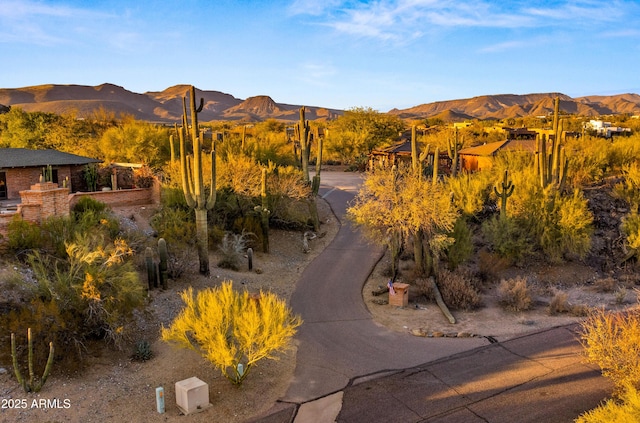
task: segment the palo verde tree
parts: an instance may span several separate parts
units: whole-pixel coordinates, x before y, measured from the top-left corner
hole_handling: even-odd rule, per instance
[[[421,232],[425,248],[426,268],[427,275],[436,269],[440,255],[453,241],[448,235],[453,229],[458,213],[443,184],[433,184],[431,180],[421,177],[408,166],[401,166],[384,169],[378,169],[367,174],[362,187],[348,211],[348,217],[357,225],[363,228],[366,236],[376,243],[390,246],[393,256],[394,271],[403,241]]]
[[[209,288],[194,294],[192,287],[180,294],[186,306],[168,328],[162,328],[161,336],[164,341],[173,343],[180,347],[196,350],[234,384],[240,385],[257,362],[263,359],[274,359],[276,353],[286,350],[302,321],[299,316],[293,315],[284,300],[269,292],[262,292],[256,297],[250,295],[247,291],[241,292],[234,291],[231,282],[227,281],[217,288]]]
[[[199,272],[204,275],[209,275],[208,238],[208,226],[207,215],[209,210],[213,209],[216,201],[216,165],[215,142],[212,146],[211,155],[211,169],[209,195],[206,194],[204,183],[201,140],[199,134],[197,114],[202,110],[204,102],[202,98],[199,107],[196,108],[195,87],[191,85],[190,92],[191,126],[191,140],[193,147],[193,154],[187,158],[185,145],[189,127],[187,117],[186,97],[183,97],[183,125],[178,131],[180,142],[180,162],[182,187],[187,205],[194,209],[196,221],[196,239],[199,261]]]

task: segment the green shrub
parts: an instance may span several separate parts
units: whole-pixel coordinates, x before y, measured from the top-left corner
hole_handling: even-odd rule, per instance
[[[165,239],[167,244],[177,246],[182,245],[187,246],[191,246],[195,245],[196,231],[195,223],[193,219],[194,213],[186,209],[163,206],[157,213],[153,215],[150,221],[150,226],[157,232],[158,236]]]
[[[502,280],[499,286],[498,291],[500,298],[499,302],[506,310],[518,312],[528,310],[532,307],[532,299],[530,290],[528,286],[526,278],[520,277],[510,279]]]
[[[459,217],[455,224],[451,236],[454,240],[452,244],[447,248],[446,255],[449,269],[454,270],[462,263],[469,259],[473,253],[472,232],[464,217]]]
[[[78,216],[83,214],[88,211],[92,211],[98,214],[104,212],[107,208],[106,204],[96,200],[89,196],[81,196],[73,207],[72,210],[73,215],[77,217]]]
[[[8,225],[7,246],[9,251],[19,256],[30,250],[40,249],[43,245],[42,232],[40,227],[36,224],[25,221],[18,217],[14,217]]]
[[[526,257],[533,253],[533,241],[530,235],[522,221],[518,219],[510,217],[502,217],[495,216],[484,222],[482,226],[482,231],[492,250],[501,257],[507,259],[512,263],[516,263],[522,261]]]

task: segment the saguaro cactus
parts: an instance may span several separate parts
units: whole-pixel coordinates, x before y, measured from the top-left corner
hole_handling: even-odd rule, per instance
[[[145,266],[147,274],[148,285],[148,289],[151,290],[157,286],[157,279],[156,268],[153,255],[153,251],[151,247],[147,247],[145,251]]]
[[[423,170],[423,163],[427,157],[430,149],[430,145],[427,145],[425,149],[418,155],[417,138],[417,132],[415,124],[411,129],[411,137],[412,159],[412,169],[422,176]]]
[[[568,167],[568,161],[565,155],[564,147],[561,145],[563,129],[563,120],[559,119],[559,98],[555,97],[553,125],[554,139],[550,140],[551,144],[550,149],[547,145],[547,140],[545,134],[539,134],[537,138],[536,147],[536,170],[540,178],[541,187],[545,188],[551,185],[555,186],[559,191],[563,190],[566,179]]]
[[[168,289],[168,253],[166,241],[164,238],[158,238],[158,248],[159,264],[158,266],[160,283],[163,289]]]
[[[497,187],[494,186],[494,191],[496,195],[501,199],[501,205],[500,214],[501,218],[506,217],[506,212],[507,200],[513,193],[515,187],[512,183],[508,178],[508,170],[505,170],[503,180],[501,184],[501,191],[498,191]]]
[[[452,161],[451,170],[451,175],[454,176],[456,175],[459,167],[459,151],[463,143],[458,141],[458,129],[455,127],[454,140],[448,139],[448,153],[449,157]]]
[[[263,251],[268,254],[269,250],[269,219],[270,211],[268,207],[267,186],[267,169],[263,167],[262,171],[261,190],[261,206],[257,206],[261,219],[261,226],[263,237]]]
[[[15,334],[11,333],[11,351],[13,364],[15,375],[17,380],[26,392],[39,392],[43,385],[44,385],[52,367],[54,355],[54,349],[53,342],[49,342],[49,356],[42,376],[39,380],[35,378],[33,367],[33,345],[31,328],[28,328],[28,364],[29,380],[26,380],[22,375],[19,369],[17,357]]]
[[[317,146],[316,172],[312,180],[312,195],[317,196],[319,191],[321,179],[320,180],[322,157],[323,141],[323,137],[318,137]],[[326,130],[325,135],[326,137]]]
[[[212,145],[211,156],[211,174],[210,191],[208,197],[205,191],[203,174],[201,141],[199,137],[197,114],[202,110],[204,103],[201,98],[199,108],[196,108],[195,93],[195,87],[190,86],[191,140],[193,144],[193,154],[187,159],[185,143],[187,138],[188,128],[186,98],[183,97],[183,124],[179,131],[180,143],[180,161],[182,186],[186,201],[189,207],[194,209],[196,220],[196,238],[199,260],[199,272],[204,275],[209,275],[208,238],[208,229],[207,218],[208,210],[213,209],[216,201],[216,164],[215,141]]]
[[[301,165],[303,173],[304,182],[310,182],[309,173],[309,161],[311,138],[311,134],[309,121],[305,119],[305,107],[303,106],[299,110],[300,116],[299,122],[295,125],[295,135],[300,144],[301,152]]]

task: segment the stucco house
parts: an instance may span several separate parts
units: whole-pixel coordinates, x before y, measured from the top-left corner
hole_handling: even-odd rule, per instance
[[[493,158],[500,152],[508,151],[535,154],[536,148],[536,139],[507,139],[507,140],[489,143],[477,146],[460,149],[459,154],[461,161],[461,168],[467,171],[473,172],[485,169],[489,169],[493,163]]]
[[[0,148],[0,200],[20,200],[20,191],[29,190],[32,185],[40,182],[40,177],[47,166],[51,166],[51,182],[61,185],[66,184],[71,193],[86,189],[86,184],[83,173],[86,165],[93,163],[100,163],[100,160],[62,152],[54,150],[33,150],[22,148]]]

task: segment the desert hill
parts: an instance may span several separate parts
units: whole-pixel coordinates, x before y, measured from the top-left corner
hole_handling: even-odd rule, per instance
[[[460,119],[461,117],[483,119],[497,119],[514,118],[528,116],[545,116],[553,113],[554,97],[560,97],[560,109],[565,112],[582,116],[593,116],[625,114],[640,115],[640,94],[623,94],[607,96],[590,96],[574,98],[560,93],[542,93],[535,94],[515,95],[511,94],[489,95],[457,100],[443,101],[424,104],[401,110],[395,109],[388,112],[402,117],[416,119],[451,115],[455,119]]]
[[[87,117],[102,108],[117,114],[127,114],[141,120],[169,123],[178,122],[182,115],[182,98],[187,95],[189,85],[177,85],[158,92],[135,93],[113,84],[106,83],[96,86],[68,85],[45,85],[8,89],[0,88],[0,112],[6,110],[6,106],[19,107],[26,111],[38,111],[62,114],[74,113],[80,117]],[[405,119],[439,118],[448,122],[475,119],[500,119],[530,116],[546,116],[553,112],[553,98],[560,97],[560,107],[563,112],[584,116],[594,116],[621,114],[640,115],[640,95],[631,93],[606,96],[588,96],[575,98],[559,93],[536,93],[520,95],[511,94],[487,95],[470,98],[428,103],[401,110],[393,109],[387,112]],[[204,98],[204,107],[199,117],[201,122],[217,120],[261,121],[269,118],[287,121],[297,121],[300,105],[278,103],[266,95],[259,95],[243,100],[222,92],[196,89],[197,98]],[[313,120],[327,120],[339,116],[344,111],[306,105],[306,118]]]
[[[102,84],[98,86],[64,85],[43,85],[11,89],[0,89],[0,105],[19,107],[28,112],[38,111],[62,114],[74,113],[80,117],[89,116],[101,108],[118,114],[127,114],[141,120],[170,123],[180,121],[183,111],[182,98],[188,95],[189,85],[177,85],[158,92],[134,93],[114,84]],[[267,96],[258,96],[243,100],[222,92],[196,89],[196,98],[204,98],[204,107],[199,116],[201,122],[216,120],[236,120],[259,121],[271,118],[294,121],[299,118],[298,112],[301,106],[277,103]],[[316,107],[310,107],[305,105],[308,119],[327,119],[342,113],[342,111]]]

